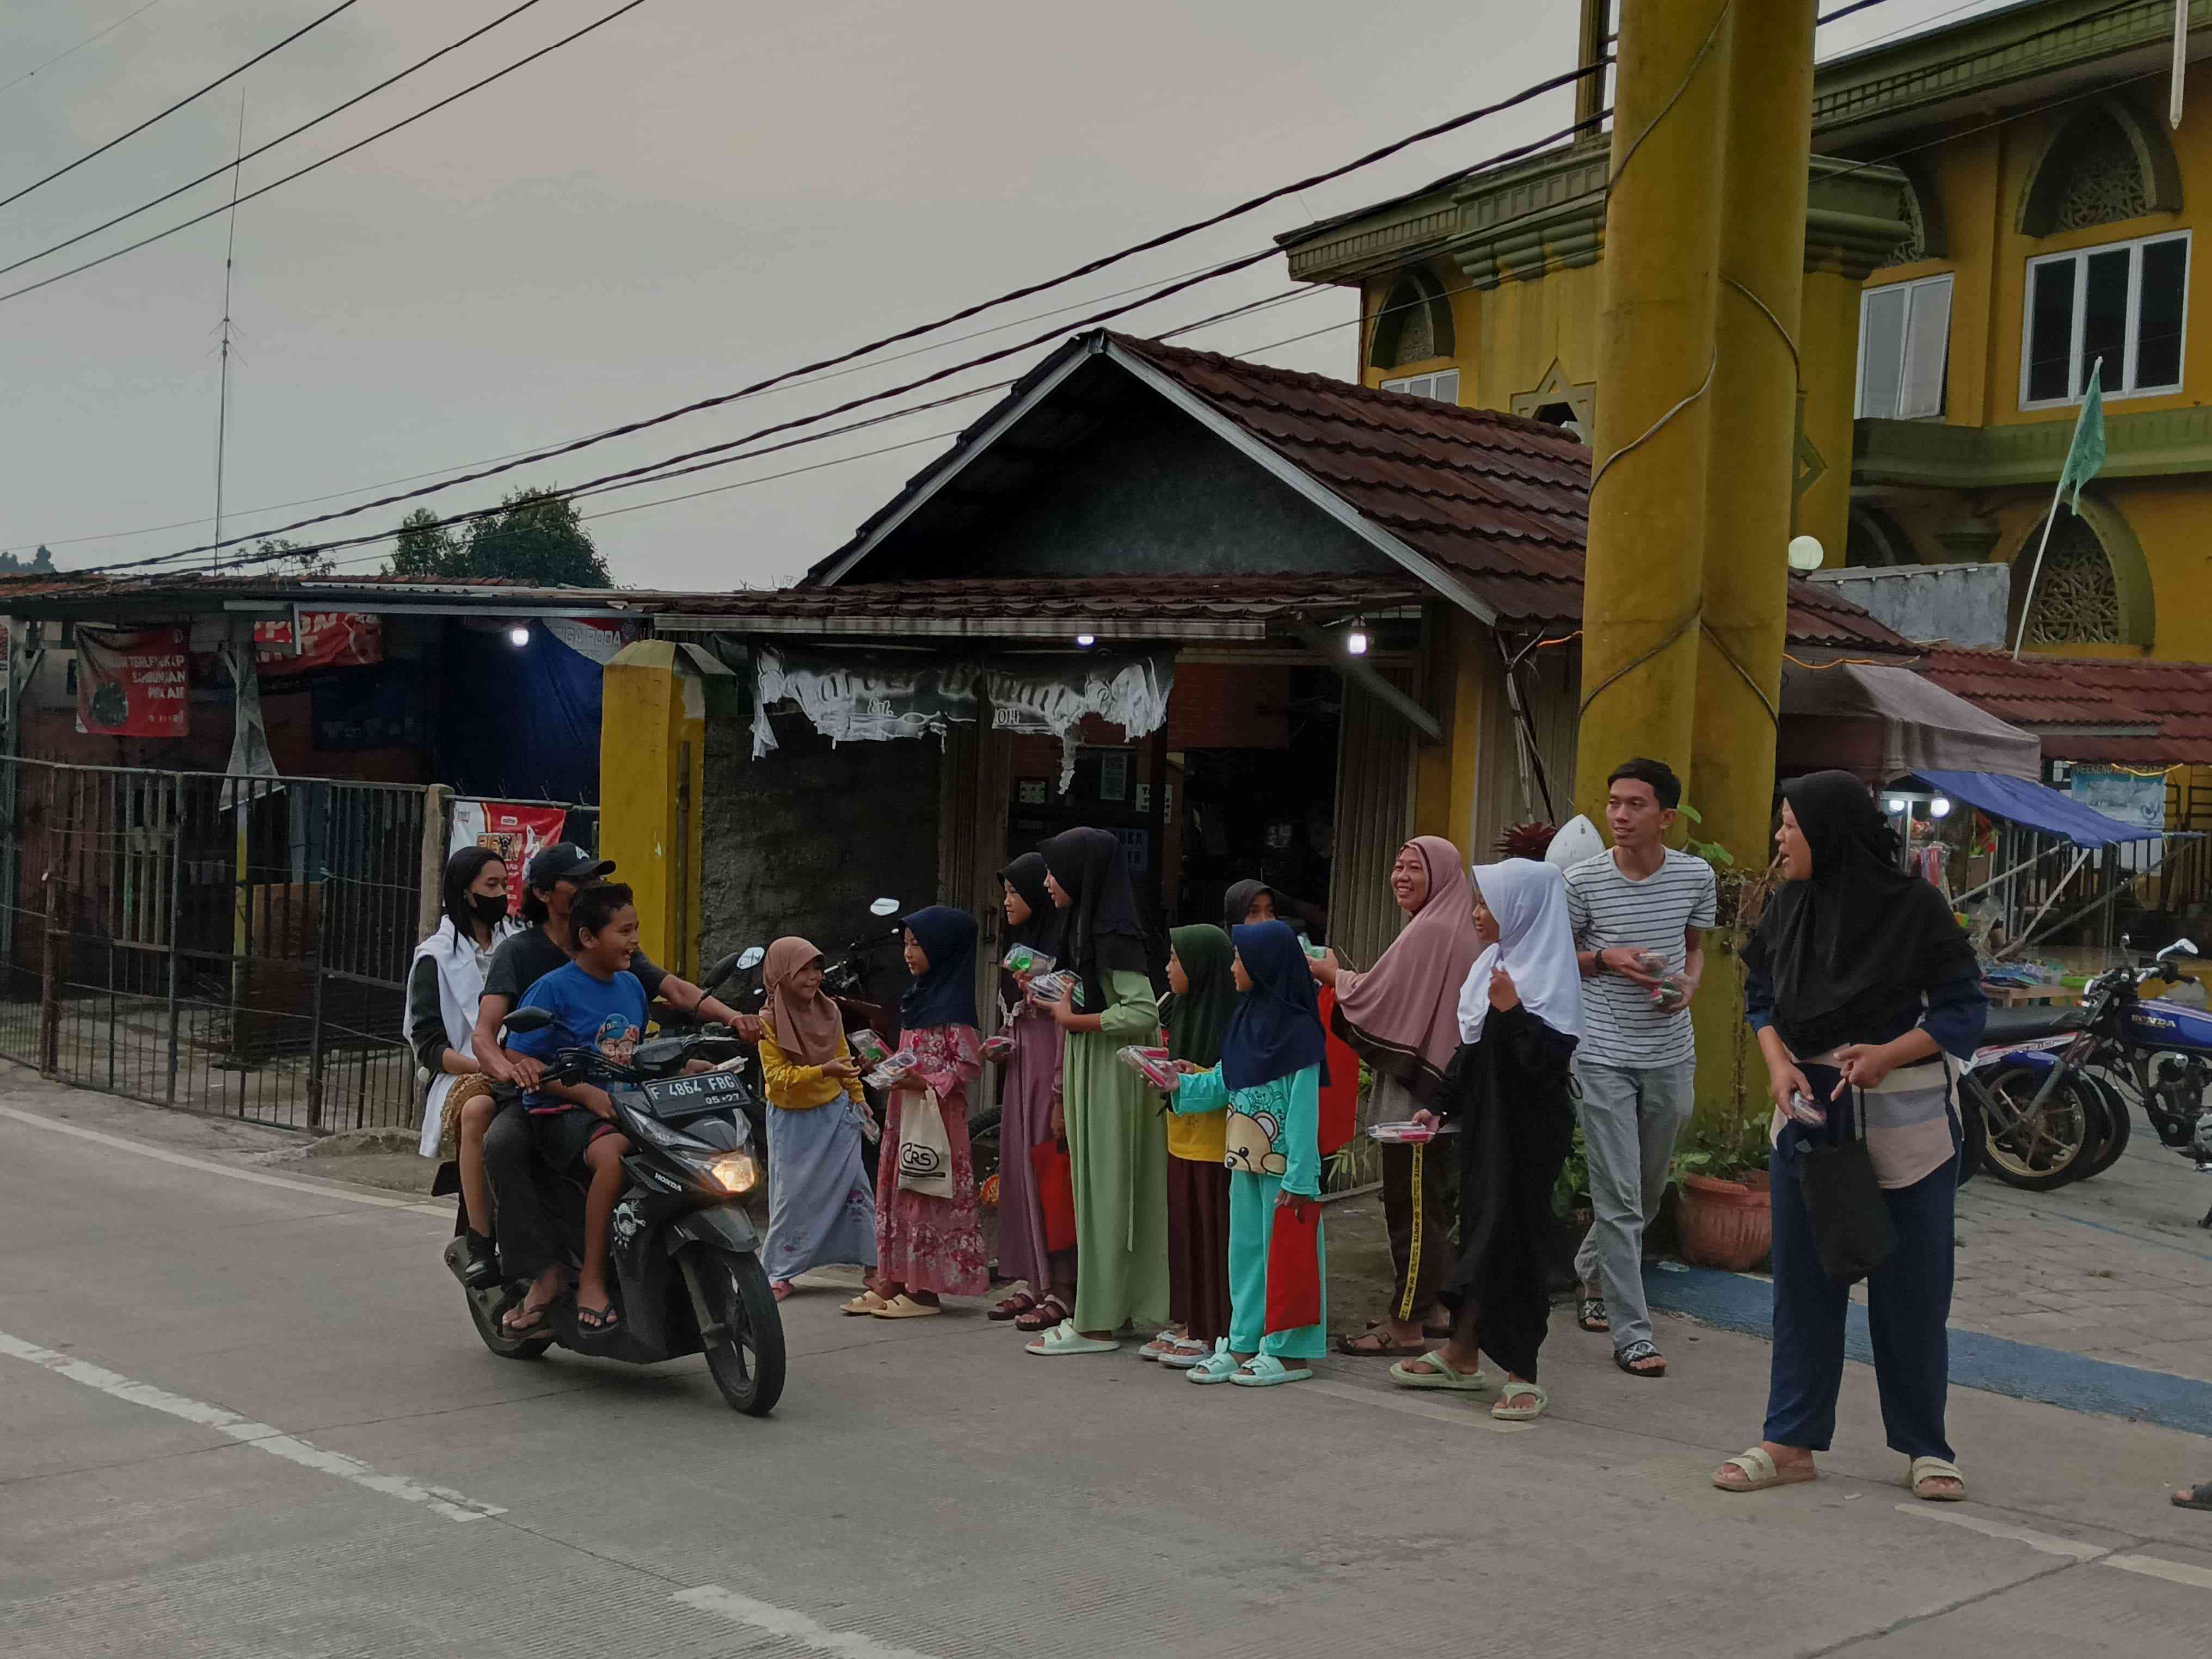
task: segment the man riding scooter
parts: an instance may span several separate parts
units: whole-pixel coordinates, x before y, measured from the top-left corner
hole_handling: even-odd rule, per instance
[[[527,1118],[514,1102],[516,1092],[537,1088],[543,1072],[536,1060],[503,1051],[497,1038],[501,1024],[538,981],[569,963],[572,947],[569,910],[578,892],[612,874],[615,866],[568,842],[541,848],[526,866],[521,919],[529,926],[499,945],[487,972],[471,1047],[485,1073],[501,1087],[500,1106],[483,1131],[483,1162],[495,1202],[497,1247],[495,1256],[489,1241],[471,1237],[469,1283],[480,1287],[504,1279],[532,1280],[526,1300],[506,1316],[509,1334],[526,1335],[543,1321],[544,1308],[561,1295],[566,1250],[561,1231],[546,1214],[533,1168],[537,1146]],[[758,1041],[758,1018],[739,1013],[684,979],[656,966],[640,951],[630,955],[627,971],[636,977],[647,998],[704,1020],[720,1020],[746,1042]]]

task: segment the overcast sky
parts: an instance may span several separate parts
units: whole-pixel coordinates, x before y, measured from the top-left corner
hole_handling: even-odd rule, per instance
[[[1565,0],[1200,0],[1200,3],[880,0],[649,0],[607,28],[238,213],[227,528],[263,530],[379,492],[368,487],[563,441],[713,394],[1030,281],[1352,155],[1572,66],[1576,9]],[[212,500],[224,230],[220,218],[0,308],[0,548],[48,543],[64,568],[168,551],[204,540]],[[1,15],[0,191],[11,193],[278,40],[331,0],[164,0],[24,80],[15,77],[127,16],[145,0],[9,0]],[[228,160],[243,100],[249,149],[490,20],[514,0],[364,0],[234,82],[0,214],[0,264],[11,263]],[[942,445],[925,445],[593,523],[621,584],[716,589],[786,582],[839,543]],[[1274,234],[1421,182],[1568,124],[1572,94],[1566,90],[1330,185],[951,332],[1021,319],[1266,246]],[[517,483],[573,483],[811,411],[1043,330],[1052,319],[819,385],[787,389],[429,501],[445,512],[487,504]],[[481,41],[244,168],[248,191],[422,106],[612,9],[620,0],[544,0]],[[1353,299],[1333,289],[1185,337],[1182,343],[1348,377],[1354,370]],[[988,404],[983,400],[583,505],[592,514],[955,430]],[[1154,333],[1290,287],[1279,258],[1147,307],[1115,325]],[[1918,22],[1995,9],[1995,0],[1894,0],[1822,31],[1823,56]],[[224,201],[227,179],[0,282],[2,292]],[[389,528],[405,508],[392,507],[320,533]],[[952,390],[1018,374],[1032,355],[952,381]]]

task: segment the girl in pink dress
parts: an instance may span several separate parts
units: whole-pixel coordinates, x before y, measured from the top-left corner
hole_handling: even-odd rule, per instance
[[[916,1054],[921,1063],[893,1094],[886,1111],[878,1166],[877,1214],[878,1278],[872,1288],[843,1306],[847,1313],[888,1318],[913,1318],[941,1314],[941,1295],[981,1296],[989,1289],[988,1262],[978,1219],[978,1200],[966,1121],[968,1086],[980,1075],[981,1060],[975,993],[977,923],[965,911],[933,905],[904,918],[906,960],[915,981],[901,1001],[901,1047]],[[899,1186],[902,1116],[926,1099],[924,1090],[936,1092],[948,1141],[954,1190],[950,1199],[926,1195]]]

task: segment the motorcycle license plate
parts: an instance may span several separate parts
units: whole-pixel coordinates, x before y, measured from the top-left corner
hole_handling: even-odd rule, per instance
[[[656,1106],[701,1106],[725,1102],[735,1105],[748,1097],[742,1078],[732,1073],[710,1072],[698,1074],[659,1079],[643,1084],[641,1091],[647,1102]]]

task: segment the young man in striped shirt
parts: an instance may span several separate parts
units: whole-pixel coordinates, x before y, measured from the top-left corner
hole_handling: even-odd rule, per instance
[[[1702,933],[1717,921],[1717,888],[1711,866],[1663,842],[1679,815],[1680,781],[1665,763],[1640,758],[1626,762],[1608,779],[1606,816],[1613,848],[1568,871],[1565,880],[1585,988],[1585,1030],[1573,1059],[1595,1223],[1575,1264],[1582,1285],[1578,1322],[1585,1330],[1611,1332],[1620,1369],[1639,1376],[1663,1376],[1667,1363],[1654,1344],[1642,1278],[1642,1240],[1663,1194],[1677,1135],[1691,1116],[1695,1064],[1693,1032],[1687,1005],[1703,974]]]

